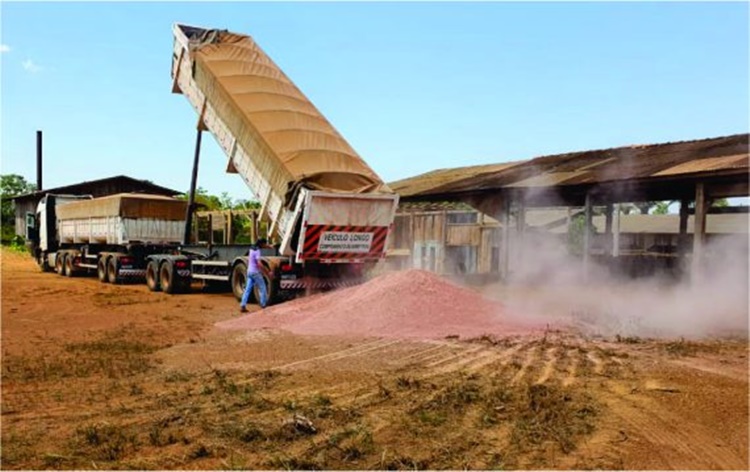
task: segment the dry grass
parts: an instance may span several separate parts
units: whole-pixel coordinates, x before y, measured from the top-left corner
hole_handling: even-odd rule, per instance
[[[589,398],[547,386],[509,385],[509,374],[445,374],[427,380],[404,372],[381,376],[354,397],[340,398],[321,391],[298,393],[291,387],[296,375],[272,370],[252,371],[229,370],[208,365],[198,370],[163,369],[154,353],[164,346],[156,335],[127,326],[85,341],[60,345],[58,354],[5,356],[3,364],[4,399],[3,412],[11,421],[3,427],[2,463],[6,469],[121,469],[126,468],[149,469],[223,468],[228,469],[306,469],[505,468],[528,463],[535,447],[550,443],[564,454],[574,450],[579,439],[593,431],[598,406]],[[48,431],[42,421],[36,428],[13,421],[13,414],[44,411],[43,405],[67,404],[74,400],[82,412],[69,414],[69,421],[79,426]],[[39,438],[52,433],[59,438],[55,449],[40,448]],[[30,397],[17,393],[32,388],[40,394]],[[309,421],[310,429],[299,426],[299,422]],[[498,440],[504,446],[497,452]]]

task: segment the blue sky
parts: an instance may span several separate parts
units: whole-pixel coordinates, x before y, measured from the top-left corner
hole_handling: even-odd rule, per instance
[[[62,3],[1,2],[2,174],[17,173],[35,182],[35,130],[44,130],[44,185],[50,187],[124,174],[183,191],[189,186],[197,116],[183,96],[170,94],[171,27],[174,22],[226,29],[251,35],[385,181],[391,181],[438,168],[509,161],[549,154],[633,144],[695,139],[748,132],[750,105],[748,3],[660,3],[464,3]],[[204,143],[198,184],[216,195],[226,191],[235,198],[252,197],[239,176],[224,173],[226,160],[213,139],[206,138]]]

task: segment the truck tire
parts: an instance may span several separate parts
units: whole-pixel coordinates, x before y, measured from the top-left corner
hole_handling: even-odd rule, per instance
[[[55,260],[55,271],[57,274],[62,276],[64,274],[65,254],[66,253],[62,253],[58,252],[56,255]]]
[[[264,271],[263,276],[266,286],[267,298],[266,303],[269,307],[275,300],[276,290],[274,284],[274,279],[266,273]],[[253,298],[256,303],[260,304],[260,291],[256,285],[253,289]]]
[[[109,257],[107,265],[107,279],[109,283],[114,284],[118,284],[122,281],[118,274],[119,264],[117,257]]]
[[[70,254],[65,258],[63,267],[64,269],[64,275],[67,277],[72,277],[76,275],[76,269],[73,265],[74,259],[74,254]]]
[[[160,285],[162,291],[169,294],[173,294],[177,292],[177,287],[175,277],[173,264],[169,261],[165,261],[161,266],[159,273]]]
[[[37,262],[42,272],[50,272],[52,269],[49,264],[47,256],[48,255],[44,252],[40,252],[38,256],[37,261]]]
[[[240,262],[234,266],[232,273],[231,282],[232,291],[237,301],[241,301],[244,292],[246,281],[247,275],[247,267],[245,263]]]
[[[157,261],[152,260],[148,262],[145,276],[147,285],[149,290],[153,292],[160,291],[161,287],[159,277],[159,266]]]
[[[104,283],[108,283],[107,266],[108,259],[105,257],[100,257],[97,264],[97,276],[100,282]]]

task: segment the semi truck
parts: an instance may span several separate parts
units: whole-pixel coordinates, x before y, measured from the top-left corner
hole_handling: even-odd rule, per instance
[[[83,238],[88,223],[91,229],[100,227],[84,218],[88,216],[150,222],[148,214],[123,213],[123,204],[133,198],[117,197],[71,201],[49,194],[40,204],[39,221],[47,221],[49,231],[54,223],[59,231],[59,244],[52,238],[37,251],[42,262],[60,268],[61,275],[96,269],[102,282],[119,283],[125,276],[144,277],[149,290],[176,293],[188,290],[193,281],[228,284],[238,300],[242,296],[246,281],[248,245],[204,245],[189,241],[203,130],[211,133],[227,157],[226,171],[239,174],[261,206],[260,217],[269,221],[268,236],[275,244],[273,250],[264,250],[261,262],[270,302],[304,291],[325,290],[363,282],[367,269],[384,258],[399,198],[379,177],[249,35],[177,24],[173,25],[172,92],[184,95],[199,117],[188,202],[172,199],[168,220],[163,212],[158,215],[170,225],[163,225],[157,241],[121,231],[117,226],[101,226],[106,236]],[[119,198],[120,207],[97,213],[92,209]],[[184,230],[181,237],[175,232],[178,226]]]
[[[186,201],[158,195],[126,193],[94,198],[89,195],[59,195],[47,193],[43,196],[37,207],[36,214],[27,218],[27,238],[30,242],[35,257],[42,270],[55,272],[68,277],[87,272],[96,272],[102,282],[117,283],[131,279],[143,278],[146,273],[147,257],[151,254],[163,254],[176,251],[181,241],[185,221]]]

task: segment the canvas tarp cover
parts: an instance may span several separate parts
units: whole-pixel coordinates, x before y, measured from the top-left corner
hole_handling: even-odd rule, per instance
[[[187,202],[182,200],[157,195],[135,194],[117,194],[88,200],[82,200],[61,205],[56,208],[57,218],[62,221],[76,219],[106,217],[139,218],[160,220],[185,221]]]
[[[257,149],[250,157],[278,195],[287,195],[287,204],[300,186],[317,190],[358,193],[391,193],[391,191],[316,108],[249,36],[216,30],[207,30],[198,38],[192,38],[190,44],[196,83],[243,149]]]

